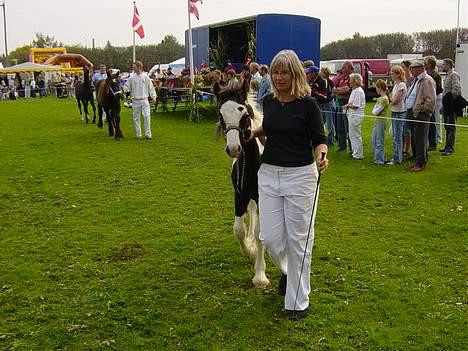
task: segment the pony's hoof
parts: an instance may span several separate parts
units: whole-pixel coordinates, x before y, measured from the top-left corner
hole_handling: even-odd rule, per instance
[[[255,288],[263,289],[269,286],[270,282],[266,276],[265,275],[262,277],[255,277],[252,279],[252,283]]]
[[[96,120],[94,118],[92,122],[94,125],[96,122]]]
[[[99,125],[98,123],[98,128],[101,129],[103,128],[103,124],[101,122]]]
[[[115,137],[115,139],[114,137],[115,141],[119,141],[122,139],[119,137]]]

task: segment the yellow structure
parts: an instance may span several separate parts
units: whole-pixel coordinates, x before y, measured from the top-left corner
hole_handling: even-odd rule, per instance
[[[43,64],[50,58],[58,54],[66,54],[67,52],[66,48],[31,48],[30,50],[30,54],[29,61],[33,63],[42,64]]]

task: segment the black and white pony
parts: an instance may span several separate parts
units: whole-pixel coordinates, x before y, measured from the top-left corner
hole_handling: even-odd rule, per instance
[[[261,164],[260,154],[264,147],[255,140],[247,141],[252,129],[261,125],[261,119],[246,102],[247,93],[243,85],[232,89],[223,88],[217,82],[213,89],[216,97],[219,114],[217,137],[224,133],[226,141],[226,152],[234,159],[231,174],[232,183],[234,190],[235,216],[233,231],[239,241],[241,252],[251,258],[255,258],[255,275],[252,282],[255,287],[265,287],[270,283],[265,273],[264,247],[259,237],[258,202],[258,182],[257,173]],[[249,216],[249,225],[248,230],[245,223],[247,215]]]

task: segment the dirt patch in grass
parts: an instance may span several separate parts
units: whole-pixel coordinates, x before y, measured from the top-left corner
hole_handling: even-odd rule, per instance
[[[145,251],[142,245],[137,243],[126,243],[120,248],[113,250],[109,256],[109,261],[128,261],[136,259],[144,255]]]

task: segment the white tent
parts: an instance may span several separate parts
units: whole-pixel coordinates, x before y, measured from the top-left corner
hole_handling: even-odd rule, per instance
[[[164,64],[157,64],[152,67],[148,73],[150,77],[153,73],[155,73],[157,68],[160,68],[161,72],[164,70],[167,70],[170,66],[172,70],[172,72],[176,75],[180,75],[186,66],[185,65],[185,57],[184,57],[170,63]]]
[[[8,67],[0,69],[0,73],[6,73],[29,72],[38,72],[55,71],[59,71],[62,67],[59,65],[46,65],[33,63],[29,62],[24,62],[26,63],[23,63]]]

